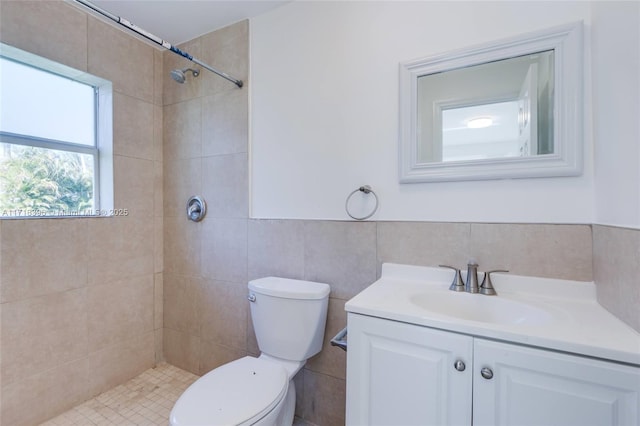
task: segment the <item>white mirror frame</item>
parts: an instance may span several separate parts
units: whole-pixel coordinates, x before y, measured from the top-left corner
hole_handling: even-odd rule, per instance
[[[486,44],[444,53],[406,62],[400,63],[400,90],[399,179],[401,183],[502,179],[511,178],[531,178],[561,176],[576,176],[582,174],[583,152],[583,26],[582,21],[566,25]],[[539,52],[554,49],[554,75],[555,83],[554,106],[554,153],[527,157],[518,157],[439,163],[418,163],[417,107],[418,77],[426,75]]]

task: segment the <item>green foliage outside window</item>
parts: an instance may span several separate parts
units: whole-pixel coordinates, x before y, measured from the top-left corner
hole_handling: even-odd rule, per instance
[[[0,155],[0,207],[7,210],[24,209],[52,212],[81,212],[91,210],[93,206],[93,162],[91,156],[70,152],[59,151],[23,146],[10,146],[4,145],[4,155]]]

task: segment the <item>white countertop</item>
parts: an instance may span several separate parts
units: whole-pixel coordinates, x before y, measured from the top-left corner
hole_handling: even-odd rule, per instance
[[[492,280],[498,296],[453,292],[448,290],[454,274],[450,269],[392,264],[385,263],[382,268],[381,278],[346,303],[345,308],[348,312],[378,317],[456,332],[584,355],[633,364],[640,365],[640,334],[607,311],[596,302],[595,286],[593,282],[585,282],[518,276],[510,274],[492,274]],[[493,310],[496,303],[508,306],[510,301],[516,309],[525,307],[544,314],[541,320],[529,321],[525,318],[521,321],[479,321],[455,317],[455,312],[443,312],[442,306],[433,311],[419,301],[443,297],[455,303],[458,297],[465,307],[471,302]],[[502,298],[498,302],[489,298]]]

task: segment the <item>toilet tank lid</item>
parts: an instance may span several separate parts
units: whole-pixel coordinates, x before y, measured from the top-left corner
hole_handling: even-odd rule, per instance
[[[266,277],[250,281],[248,285],[249,289],[257,293],[277,297],[295,299],[322,299],[327,297],[330,292],[330,287],[328,284],[309,281],[300,280],[276,277]]]

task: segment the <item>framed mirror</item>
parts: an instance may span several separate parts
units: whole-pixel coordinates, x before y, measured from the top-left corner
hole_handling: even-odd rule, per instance
[[[406,62],[400,64],[400,119],[399,170],[401,183],[565,176],[576,176],[582,173],[582,108],[582,76],[583,70],[582,23],[579,22],[504,40]]]

